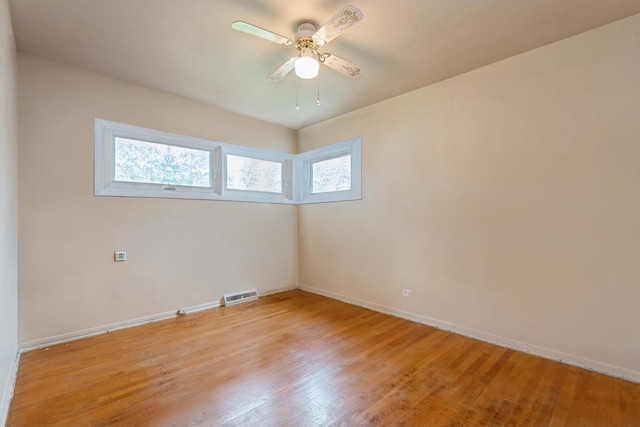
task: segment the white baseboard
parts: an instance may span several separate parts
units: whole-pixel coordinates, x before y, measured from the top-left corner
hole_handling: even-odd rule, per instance
[[[0,426],[5,426],[7,421],[10,405],[14,392],[18,369],[19,364],[20,352],[18,351],[15,356],[10,367],[9,371],[9,375],[6,383],[3,388],[2,396],[0,402]]]
[[[283,287],[269,290],[264,292],[258,292],[259,296],[259,297],[263,297],[275,294],[294,290],[298,289],[298,288],[297,284],[296,286]]]
[[[169,311],[129,320],[105,325],[97,327],[40,339],[32,340],[18,344],[20,353],[58,344],[64,343],[92,336],[149,323],[168,319],[177,316],[177,311]],[[183,308],[187,314],[193,313],[213,308],[220,307],[220,301],[215,301]],[[261,297],[297,289],[297,286],[290,286],[281,288],[271,289],[258,294]]]
[[[168,311],[130,320],[119,322],[69,333],[62,334],[50,337],[24,342],[19,344],[19,352],[25,352],[45,347],[72,341],[113,331],[168,319],[177,316],[177,311]],[[211,308],[220,307],[220,301],[215,301],[207,303],[184,308],[187,314],[193,313]]]
[[[640,372],[616,366],[582,357],[527,343],[460,326],[447,322],[389,307],[352,297],[310,286],[300,286],[299,289],[369,309],[448,331],[504,347],[520,351],[604,374],[640,384]]]
[[[640,372],[624,368],[539,346],[456,325],[451,323],[401,310],[318,288],[309,286],[275,288],[258,294],[261,297],[297,289],[306,291],[412,321],[505,347],[609,375],[640,384]],[[176,311],[171,311],[79,331],[21,343],[19,347],[19,353],[113,331],[176,317]],[[17,372],[19,355],[14,362],[12,383],[5,387],[4,398],[0,404],[5,405],[8,412],[8,401],[10,401]],[[186,314],[193,313],[220,306],[220,300],[185,308]]]
[[[197,305],[185,308],[186,315],[187,314],[194,313],[209,309],[220,307],[220,301],[214,301],[216,302],[211,302]],[[174,311],[174,315],[176,314]]]

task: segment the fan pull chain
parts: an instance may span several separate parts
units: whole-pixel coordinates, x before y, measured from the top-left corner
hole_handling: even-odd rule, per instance
[[[318,73],[317,80],[317,94],[316,105],[319,106],[321,105],[320,96],[320,78]]]
[[[298,101],[298,77],[296,73],[295,76],[295,83],[296,101],[296,107],[295,105],[296,110],[299,110],[300,108]]]

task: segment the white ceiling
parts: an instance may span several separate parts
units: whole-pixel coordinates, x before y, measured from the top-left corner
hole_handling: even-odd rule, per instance
[[[298,129],[342,114],[640,12],[640,0],[266,0],[9,0],[18,51],[52,59],[121,79],[159,89],[259,119]],[[361,78],[352,79],[324,66],[320,73],[321,106],[316,106],[316,81],[299,80],[299,110],[295,109],[295,80],[293,72],[277,83],[265,78],[287,59],[295,55],[295,49],[232,30],[231,23],[239,19],[293,39],[297,22],[310,20],[322,25],[347,3],[356,6],[364,13],[364,19],[320,50],[330,52],[364,68]]]

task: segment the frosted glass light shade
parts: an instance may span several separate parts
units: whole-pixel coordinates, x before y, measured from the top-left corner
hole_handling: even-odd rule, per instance
[[[304,79],[309,79],[314,78],[318,75],[319,67],[319,62],[314,58],[310,56],[301,56],[295,63],[295,71],[297,76]]]

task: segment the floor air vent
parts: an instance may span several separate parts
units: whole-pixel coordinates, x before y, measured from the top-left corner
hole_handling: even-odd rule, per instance
[[[233,305],[248,301],[254,300],[258,298],[257,290],[254,289],[232,294],[227,294],[223,296],[222,301],[222,305],[228,306],[229,305]]]

